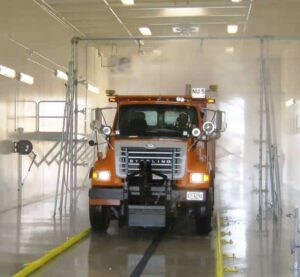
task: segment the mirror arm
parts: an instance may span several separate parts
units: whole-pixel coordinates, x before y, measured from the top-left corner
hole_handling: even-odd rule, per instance
[[[95,131],[96,145],[96,149],[98,154],[99,152],[98,138],[97,131]]]

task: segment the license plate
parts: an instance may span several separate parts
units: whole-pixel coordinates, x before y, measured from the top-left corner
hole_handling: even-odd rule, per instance
[[[203,201],[204,199],[204,193],[202,192],[187,192],[186,197],[187,200],[194,201]]]

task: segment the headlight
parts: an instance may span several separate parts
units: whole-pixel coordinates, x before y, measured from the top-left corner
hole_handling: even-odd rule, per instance
[[[201,130],[198,128],[193,128],[192,131],[192,135],[195,137],[199,137],[201,134]]]
[[[208,174],[200,173],[191,173],[190,176],[190,182],[193,183],[201,183],[208,182],[209,180],[209,176]]]
[[[212,122],[206,121],[203,125],[203,129],[207,135],[208,135],[212,134],[215,130],[215,126]]]
[[[104,126],[106,127],[103,127],[102,131],[104,135],[109,136],[111,134],[112,130],[109,126]]]
[[[111,177],[111,175],[110,171],[106,170],[102,170],[104,171],[94,171],[93,174],[93,179],[95,179],[99,181],[110,181]]]

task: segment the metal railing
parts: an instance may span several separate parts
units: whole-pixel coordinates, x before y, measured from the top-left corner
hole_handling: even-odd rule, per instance
[[[54,100],[50,101],[41,101],[37,102],[37,106],[36,123],[36,132],[39,132],[40,130],[40,119],[62,119],[66,117],[64,116],[59,116],[49,115],[41,116],[41,104],[46,104],[53,103],[57,104],[58,103],[64,103],[65,105],[65,101],[59,100]]]

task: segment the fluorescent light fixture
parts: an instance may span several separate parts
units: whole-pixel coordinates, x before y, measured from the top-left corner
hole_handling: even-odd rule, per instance
[[[173,27],[172,29],[174,33],[178,33],[182,32],[182,28],[180,27]]]
[[[19,76],[19,80],[24,83],[31,85],[34,83],[34,78],[31,76],[27,74],[21,72]]]
[[[206,15],[204,14],[208,11],[202,8],[196,7],[186,8],[186,7],[184,8],[168,8],[164,9],[163,14],[163,16],[172,17],[182,17],[197,16],[201,16]]]
[[[152,33],[149,27],[140,27],[139,30],[140,31],[142,35],[147,36],[151,36],[152,34]]]
[[[12,79],[16,77],[16,73],[15,70],[12,69],[8,67],[1,65],[0,66],[0,75],[7,77]]]
[[[237,33],[238,29],[238,25],[227,25],[227,31],[229,34],[233,34]]]
[[[236,3],[238,3],[242,1],[243,0],[231,0],[231,2]]]
[[[297,101],[293,98],[290,99],[285,102],[285,106],[288,107],[289,107],[295,104],[296,102]]]
[[[228,47],[224,50],[228,53],[234,53],[234,49],[235,51],[234,47]]]
[[[199,27],[197,26],[176,26],[178,27],[173,27],[172,29],[174,33],[192,33],[199,32]]]
[[[68,76],[67,73],[60,70],[55,70],[55,75],[56,77],[66,81],[68,80]]]
[[[88,84],[87,87],[88,91],[92,92],[96,94],[99,94],[99,88],[96,87],[90,84]]]
[[[125,5],[134,5],[134,3],[135,5],[134,0],[121,0],[121,2]]]
[[[189,26],[189,31],[192,32],[199,32],[199,27],[195,26],[191,26],[190,28]]]

